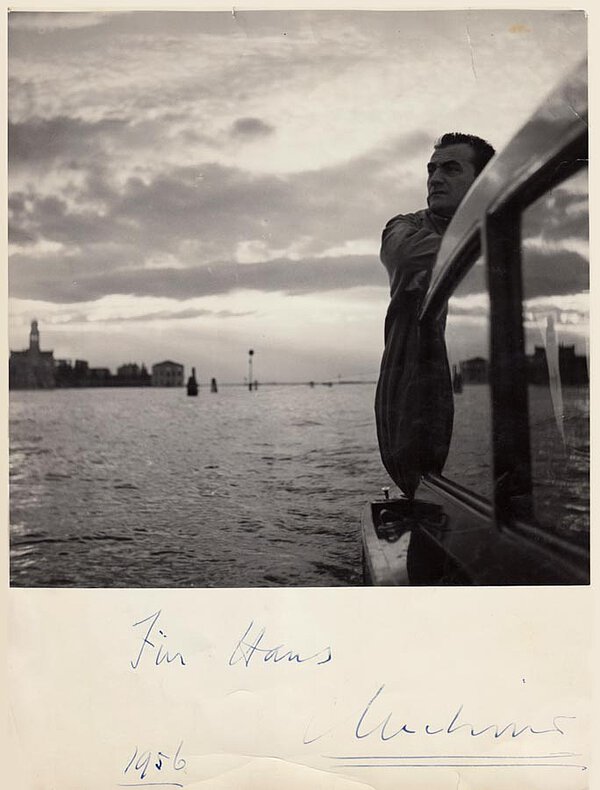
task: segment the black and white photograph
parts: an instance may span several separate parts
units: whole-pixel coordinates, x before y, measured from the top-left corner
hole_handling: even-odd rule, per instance
[[[590,480],[587,18],[577,10],[229,10],[215,11],[12,11],[8,16],[8,265],[10,585],[23,588],[214,588],[589,585]]]

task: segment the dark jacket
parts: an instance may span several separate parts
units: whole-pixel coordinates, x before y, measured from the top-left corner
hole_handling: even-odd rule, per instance
[[[391,298],[385,320],[384,347],[375,405],[378,440],[383,463],[393,480],[408,497],[413,497],[422,475],[428,472],[441,472],[447,456],[451,437],[453,417],[453,401],[451,381],[444,337],[446,315],[429,325],[419,325],[418,314],[431,280],[431,275],[447,221],[432,215],[428,209],[413,214],[399,215],[390,220],[383,231],[381,259],[389,274]]]

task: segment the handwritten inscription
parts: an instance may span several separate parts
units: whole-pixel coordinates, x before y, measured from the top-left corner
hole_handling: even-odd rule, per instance
[[[403,736],[450,736],[460,731],[474,738],[487,735],[497,740],[504,737],[514,739],[527,735],[536,736],[553,734],[565,735],[565,722],[576,717],[561,715],[554,715],[551,722],[542,727],[522,722],[483,723],[476,724],[466,721],[463,711],[464,706],[460,705],[445,721],[441,720],[435,723],[424,721],[420,722],[403,720],[383,702],[385,685],[381,685],[361,711],[352,728],[352,737],[359,741],[372,741],[387,742]],[[314,743],[337,729],[335,725],[319,735],[309,735],[308,729],[303,740],[306,745]]]
[[[318,665],[325,664],[332,660],[332,653],[330,645],[310,655],[302,655],[298,652],[287,648],[283,643],[269,648],[264,644],[266,628],[255,628],[252,620],[241,638],[237,642],[229,659],[229,666],[233,666],[241,662],[247,667],[254,661],[277,664],[282,662],[300,664],[312,662]]]
[[[393,699],[385,685],[380,685],[370,697],[359,700],[350,715],[338,714],[330,726],[315,726],[313,719],[304,733],[303,744],[310,745],[335,732],[350,744],[364,746],[354,754],[352,748],[340,756],[323,755],[334,761],[338,767],[366,768],[451,767],[468,766],[478,768],[521,767],[548,767],[587,770],[587,766],[575,762],[578,753],[555,750],[557,741],[570,733],[568,722],[576,716],[563,715],[525,716],[520,719],[469,716],[468,706],[457,703],[441,710],[436,706],[431,716],[419,710],[407,716]],[[333,661],[332,647],[328,645],[316,650],[300,650],[272,638],[265,627],[252,620],[234,644],[227,666],[302,665],[320,666]],[[140,750],[136,747],[123,771],[123,787],[183,787],[178,773],[186,767],[181,741],[175,752]],[[182,652],[168,645],[165,627],[161,621],[161,609],[132,624],[139,641],[135,657],[129,664],[134,671],[143,665],[158,667],[162,664],[185,667],[187,662]],[[533,738],[545,750],[543,754],[532,754],[537,750],[528,746],[528,754],[496,754],[480,754],[476,747],[466,752],[464,739],[461,753],[449,746],[450,742],[460,745],[461,737],[482,743],[528,741]],[[396,747],[382,750],[381,746],[389,743]],[[401,744],[413,744],[405,750]],[[424,747],[425,740],[432,748]],[[415,754],[415,746],[422,750]]]
[[[166,643],[167,635],[162,628],[158,628],[158,622],[161,614],[161,610],[158,611],[147,617],[133,624],[134,629],[142,626],[145,633],[142,639],[136,658],[129,663],[134,670],[139,667],[143,657],[147,657],[145,661],[153,659],[154,665],[158,666],[164,662],[168,664],[175,663],[181,666],[185,666],[186,662],[183,655],[178,651],[171,653],[167,650]]]
[[[181,771],[186,767],[187,761],[181,756],[183,742],[180,742],[174,754],[170,755],[162,751],[154,753],[148,750],[140,752],[137,746],[122,773],[132,780],[126,783],[119,783],[119,786],[166,786],[183,787],[183,784],[177,781],[170,781],[170,771]]]

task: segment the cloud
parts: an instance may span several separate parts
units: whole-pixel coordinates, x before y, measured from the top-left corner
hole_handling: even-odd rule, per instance
[[[108,168],[92,158],[78,182],[45,196],[36,184],[28,183],[25,189],[11,191],[9,202],[10,241],[16,248],[11,258],[10,291],[25,297],[30,286],[37,297],[65,301],[93,282],[93,299],[112,292],[138,292],[140,282],[149,277],[194,277],[193,273],[175,275],[159,264],[162,258],[177,262],[177,268],[197,271],[199,283],[206,282],[210,293],[229,288],[228,281],[271,290],[272,284],[264,281],[247,251],[260,250],[260,261],[272,261],[271,278],[285,259],[308,260],[327,254],[343,263],[360,259],[348,254],[369,247],[378,250],[380,229],[391,212],[392,196],[407,207],[414,198],[413,175],[395,164],[395,151],[400,147],[407,157],[423,155],[430,139],[418,131],[345,163],[320,170],[284,175],[258,174],[209,162],[196,166],[165,168],[151,178],[131,177],[123,184],[115,183]],[[62,140],[102,133],[103,124],[56,121],[37,123],[21,139],[20,155],[26,156],[26,149],[46,133],[59,129]],[[313,287],[330,288],[330,283],[317,275]],[[132,283],[132,291],[123,291],[125,279]],[[245,272],[234,266],[244,258]],[[213,273],[207,281],[206,272],[209,264]]]
[[[528,247],[524,249],[522,266],[524,299],[529,300],[541,297],[549,297],[586,292],[589,288],[589,261],[577,251],[569,249],[542,247]],[[488,300],[482,301],[476,297],[487,293],[484,266],[474,266],[456,289],[454,298],[450,300],[449,310],[456,315],[467,314],[472,311],[481,312],[482,307]]]
[[[100,15],[90,28],[74,29],[84,16],[35,14],[31,31],[15,20],[11,30],[9,157],[10,187],[11,294],[50,300],[97,299],[106,294],[196,294],[229,293],[236,288],[297,293],[386,283],[376,256],[351,254],[377,248],[381,229],[390,215],[424,207],[425,164],[437,125],[469,106],[483,119],[489,100],[456,75],[472,73],[460,15],[435,12],[427,14],[243,14],[243,26],[226,14],[148,14]],[[493,47],[514,47],[506,37],[493,44],[490,31],[504,30],[509,14],[474,14],[470,21],[483,92],[498,70]],[[525,69],[545,85],[554,63],[544,48],[518,49],[514,63],[502,50],[500,78],[506,80],[504,68]],[[564,38],[574,17],[561,15],[565,25],[552,24],[552,13],[536,35]],[[581,216],[568,215],[574,235],[582,232]],[[531,102],[529,86],[511,101]],[[53,33],[47,26],[45,16],[58,23]],[[422,51],[424,30],[432,46]],[[461,83],[449,100],[449,84]],[[570,59],[579,39],[573,32]],[[432,78],[424,82],[419,76],[431,70]]]
[[[117,244],[127,245],[131,235],[124,222],[118,218],[112,220],[96,210],[70,211],[65,201],[57,197],[47,196],[32,199],[30,212],[20,214],[20,222],[14,223],[11,218],[9,228],[13,242],[14,229],[34,241],[41,239],[62,244],[74,249],[84,245],[104,244],[114,249]]]
[[[9,28],[11,32],[15,30],[31,31],[41,33],[45,33],[63,29],[68,30],[74,30],[106,24],[111,13],[105,12],[101,14],[86,12],[77,13],[59,12],[13,12],[9,13]]]
[[[64,116],[59,116],[45,119],[34,118],[24,122],[14,123],[9,120],[8,129],[8,142],[9,166],[13,170],[22,166],[33,167],[41,163],[47,167],[59,160],[72,163],[78,160],[84,160],[88,167],[92,165],[106,147],[108,138],[118,138],[127,126],[126,120],[117,118],[103,119],[94,123]]]
[[[104,294],[171,295],[178,300],[193,295],[228,293],[237,288],[298,293],[378,284],[384,280],[374,255],[343,255],[343,249],[352,249],[352,241],[376,244],[395,197],[397,210],[415,209],[415,189],[422,177],[395,160],[395,151],[402,149],[406,162],[420,163],[430,146],[429,136],[417,130],[410,136],[401,136],[341,165],[288,175],[258,174],[210,162],[195,166],[165,168],[151,178],[131,177],[122,185],[112,182],[107,169],[92,161],[78,187],[59,195],[41,195],[30,185],[28,191],[13,191],[9,198],[10,240],[18,249],[11,259],[10,290],[16,296],[65,302],[101,298]],[[545,245],[527,247],[528,295],[574,293],[587,287],[587,261],[576,251],[548,247],[550,237],[560,239],[561,220],[572,233],[583,233],[587,227],[584,196],[568,199],[567,190],[557,190],[545,208],[547,223],[527,226],[544,233]],[[28,147],[38,145],[45,134],[75,141],[79,131],[92,137],[118,129],[120,121],[93,124],[61,119],[34,123],[22,137],[16,153],[26,158]],[[456,290],[458,296],[485,291],[484,268],[475,267]],[[28,254],[28,248],[48,244],[49,252]],[[319,258],[333,249],[340,252],[327,263]],[[245,251],[260,250],[260,261],[253,261]],[[237,255],[243,256],[244,266],[236,264]],[[165,267],[162,260],[177,262]],[[60,244],[60,254],[51,247]]]
[[[8,233],[8,238],[9,244],[25,247],[35,244],[36,238],[13,222],[9,224]]]
[[[448,318],[456,318],[466,316],[489,316],[489,307],[487,303],[482,303],[478,302],[471,304],[461,304],[456,302],[456,300],[451,300],[449,304],[448,313]]]
[[[587,169],[583,169],[575,178],[556,188],[533,205],[525,212],[523,220],[523,233],[526,240],[533,240],[537,239],[546,244],[560,243],[567,239],[574,239],[587,241],[589,233],[589,219],[587,185]]]
[[[558,253],[539,250],[529,250],[524,260],[523,267],[523,286],[525,299],[532,299],[537,297],[580,293],[589,290],[589,265],[587,260],[581,255],[573,251],[565,251]]]
[[[12,261],[10,271],[12,297],[67,303],[98,300],[108,293],[136,296],[166,297],[181,300],[203,296],[229,293],[239,290],[257,290],[290,294],[302,294],[351,288],[368,285],[385,285],[384,271],[374,256],[347,256],[343,258],[320,258],[289,261],[285,259],[253,264],[222,263],[218,265],[186,269],[165,268],[114,270],[106,274],[89,267],[84,258],[68,263],[69,275],[58,279],[54,271],[18,258]]]
[[[159,310],[137,315],[121,315],[101,317],[95,315],[92,319],[88,314],[78,313],[71,315],[65,320],[61,320],[54,322],[58,324],[100,323],[115,324],[134,322],[145,322],[179,320],[184,320],[207,317],[221,319],[239,318],[254,315],[255,311],[212,310],[188,308],[183,310]]]
[[[271,135],[274,131],[274,127],[258,118],[248,117],[244,117],[236,120],[231,128],[231,136],[239,138],[250,138],[265,137]]]

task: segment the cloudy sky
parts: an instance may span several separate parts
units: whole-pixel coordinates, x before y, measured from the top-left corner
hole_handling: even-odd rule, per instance
[[[382,326],[388,298],[387,278],[378,257],[381,229],[390,215],[425,207],[425,167],[434,140],[442,132],[456,129],[481,135],[501,149],[551,89],[586,53],[585,15],[575,11],[333,12],[156,12],[113,13],[11,13],[9,20],[9,238],[10,348],[25,348],[32,317],[40,322],[42,349],[53,349],[56,358],[86,358],[92,366],[115,366],[132,360],[150,365],[167,357],[197,368],[200,379],[242,380],[250,347],[255,350],[255,372],[260,381],[376,377],[382,348]]]

